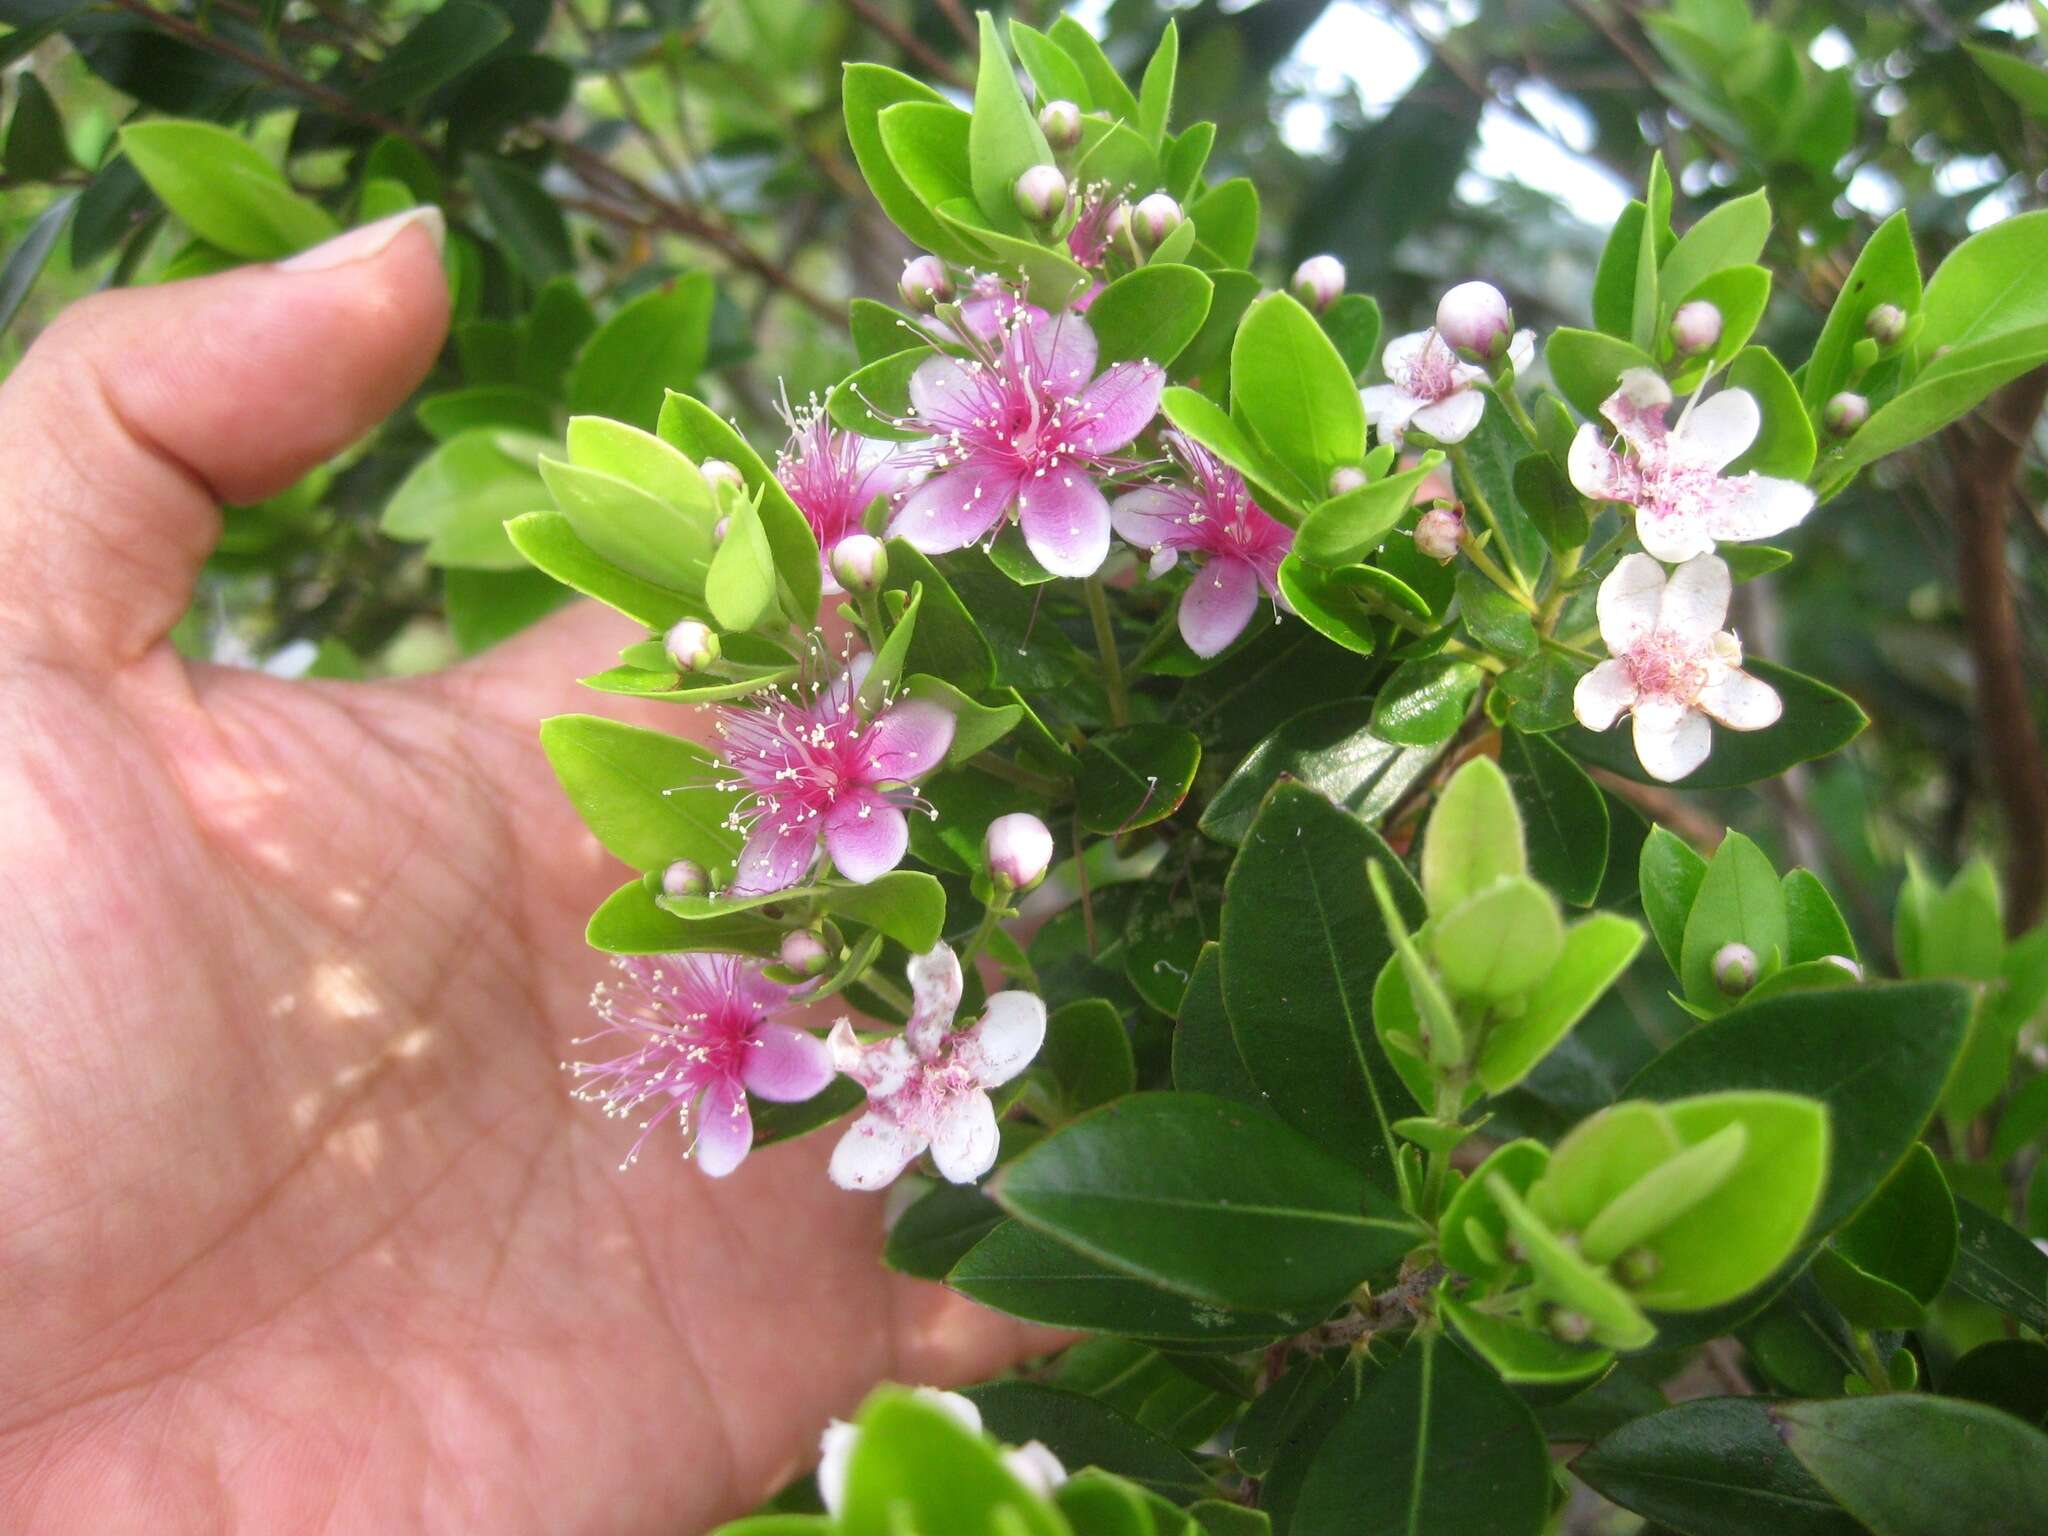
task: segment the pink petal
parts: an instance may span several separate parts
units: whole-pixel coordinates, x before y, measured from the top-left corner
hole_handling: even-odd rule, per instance
[[[920,699],[901,699],[881,712],[860,738],[871,782],[909,782],[938,767],[952,744],[956,724],[954,714],[942,704]]]
[[[1111,504],[1112,525],[1117,535],[1133,546],[1146,551],[1171,550],[1192,542],[1187,520],[1192,504],[1190,493],[1180,488],[1148,486],[1120,495]]]
[[[1760,410],[1752,394],[1740,388],[1730,388],[1692,406],[1672,435],[1673,450],[1688,462],[1718,471],[1746,451],[1755,440],[1760,428]]]
[[[1534,332],[1530,329],[1522,329],[1513,334],[1508,351],[1508,360],[1518,378],[1530,372],[1534,365],[1535,359]]]
[[[1207,658],[1219,654],[1241,634],[1257,608],[1260,591],[1259,575],[1248,561],[1218,555],[1210,557],[1194,576],[1179,608],[1179,629],[1184,640],[1196,655]]]
[[[863,508],[878,495],[893,496],[914,484],[919,467],[901,444],[875,439],[863,439],[857,452],[852,500]]]
[[[1094,376],[1097,353],[1097,340],[1088,322],[1070,311],[1030,322],[1026,328],[1026,337],[1037,365],[1037,376],[1051,385],[1050,393],[1062,396],[1079,393],[1086,382]]]
[[[1430,329],[1397,336],[1389,341],[1382,353],[1382,366],[1389,379],[1403,378],[1427,348],[1432,336]]]
[[[822,1091],[835,1076],[831,1053],[824,1042],[808,1032],[771,1020],[755,1027],[741,1071],[746,1090],[771,1102],[802,1102]]]
[[[1722,679],[1703,688],[1697,696],[1696,706],[1729,728],[1744,731],[1763,729],[1775,723],[1782,714],[1782,701],[1770,685],[1739,669],[1731,669]]]
[[[908,828],[903,812],[872,792],[854,791],[842,795],[825,817],[825,846],[838,873],[857,884],[865,884],[896,868],[907,850]]]
[[[1609,659],[1600,663],[1578,681],[1574,693],[1574,713],[1581,724],[1593,731],[1605,731],[1636,702],[1638,690],[1625,664],[1619,660]]]
[[[1461,441],[1477,428],[1483,416],[1485,400],[1483,395],[1474,387],[1459,388],[1441,400],[1423,407],[1415,412],[1410,421],[1411,427],[1447,444]]]
[[[1705,761],[1711,750],[1711,729],[1707,716],[1696,710],[1641,701],[1633,712],[1633,742],[1644,771],[1663,782],[1674,782],[1687,776]]]
[[[1017,493],[1015,477],[1000,470],[971,461],[931,477],[911,492],[894,514],[887,531],[893,537],[901,537],[923,553],[943,553],[963,548],[986,536],[1000,522]]]
[[[1001,1141],[992,1102],[985,1092],[971,1091],[954,1094],[941,1111],[931,1147],[934,1162],[943,1177],[956,1184],[971,1184],[994,1166]]]
[[[1028,548],[1041,565],[1056,576],[1083,577],[1095,574],[1108,554],[1111,522],[1109,505],[1088,474],[1068,463],[1027,481],[1019,498],[1021,527]]]
[[[793,808],[781,815],[765,814],[755,825],[740,855],[729,894],[738,897],[763,895],[793,887],[807,874],[816,857],[818,826]]]
[[[1633,553],[1623,558],[1602,582],[1595,598],[1600,634],[1611,655],[1619,655],[1631,649],[1656,627],[1667,578],[1662,566],[1646,555]]]
[[[1657,628],[1695,642],[1706,640],[1723,628],[1732,594],[1732,579],[1727,565],[1714,555],[1701,555],[1687,561],[1672,572],[1660,598]]]
[[[922,362],[912,373],[907,387],[913,411],[923,421],[945,427],[969,427],[980,412],[980,402],[987,384],[981,374],[981,365],[938,354]]]
[[[1080,399],[1081,419],[1077,421],[1069,439],[1079,448],[1095,454],[1112,453],[1125,447],[1147,427],[1157,413],[1166,378],[1164,369],[1147,361],[1124,361],[1113,365],[1084,390]]]
[[[835,1023],[828,1036],[827,1047],[834,1068],[864,1088],[872,1099],[886,1098],[898,1091],[917,1067],[917,1060],[899,1035],[890,1035],[881,1040],[866,1044],[860,1042],[849,1020],[843,1017]]]
[[[827,1172],[833,1183],[846,1190],[872,1191],[888,1186],[926,1147],[922,1138],[880,1113],[870,1110],[848,1128],[834,1149]]]
[[[1665,414],[1673,399],[1669,386],[1659,374],[1648,368],[1631,368],[1622,373],[1617,390],[1601,407],[1602,412],[1631,447],[1644,456],[1661,456],[1667,432]]]
[[[1772,536],[1799,524],[1815,506],[1815,492],[1794,481],[1752,473],[1719,481],[1704,510],[1703,525],[1716,540],[1742,542]]]
[[[753,1124],[744,1092],[730,1079],[721,1079],[707,1087],[698,1104],[694,1156],[700,1168],[708,1177],[721,1178],[733,1172],[747,1156],[753,1142]]]
[[[1012,1079],[1029,1064],[1043,1044],[1047,1027],[1047,1011],[1041,998],[1023,991],[1003,991],[990,996],[979,1022],[963,1034],[959,1048],[961,1057],[984,1087],[995,1087]]]

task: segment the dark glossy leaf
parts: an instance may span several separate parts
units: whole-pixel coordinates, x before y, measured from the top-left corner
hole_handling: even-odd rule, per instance
[[[448,0],[447,4],[422,16],[382,58],[353,93],[358,105],[381,112],[415,103],[482,61],[512,33],[511,25],[499,11],[476,0]]]
[[[907,671],[937,676],[972,695],[986,689],[996,678],[991,646],[975,616],[981,612],[979,602],[971,613],[947,578],[923,554],[898,538],[888,543],[889,565],[883,590],[908,594],[914,586],[922,589],[918,625],[906,659]]]
[[[1448,656],[1434,656],[1403,662],[1385,682],[1376,698],[1372,721],[1373,730],[1384,739],[1406,745],[1432,747],[1449,739],[1465,721],[1483,674],[1472,663]]]
[[[1813,1272],[1821,1287],[1852,1322],[1864,1328],[1913,1328],[1924,1322],[1925,1309],[1941,1294],[1955,1261],[1957,1248],[1957,1208],[1936,1159],[1924,1143],[1916,1145],[1881,1187],[1815,1257]]]
[[[1178,810],[1192,782],[1201,754],[1201,742],[1192,732],[1162,724],[1140,724],[1096,733],[1081,752],[1078,770],[1077,810],[1084,829],[1105,834],[1118,834],[1164,820]]]
[[[970,1388],[965,1393],[982,1412],[985,1430],[1003,1442],[1017,1444],[1039,1439],[1068,1467],[1098,1466],[1182,1505],[1212,1493],[1214,1488],[1188,1458],[1158,1436],[1110,1406],[1075,1392],[1024,1381],[1003,1381]]]
[[[1966,1199],[1956,1201],[1959,1226],[1957,1257],[1952,1279],[1955,1288],[2002,1311],[2037,1332],[2048,1332],[2048,1255],[2002,1220]]]
[[[1327,703],[1293,718],[1254,748],[1207,804],[1200,821],[1201,831],[1218,841],[1234,845],[1242,843],[1267,792],[1284,778],[1302,783],[1371,824],[1392,810],[1438,758],[1437,750],[1426,747],[1407,747],[1384,741],[1370,731],[1373,701],[1362,698]]]
[[[1640,893],[1648,922],[1674,975],[1680,970],[1685,925],[1708,869],[1708,861],[1677,835],[1662,827],[1652,827],[1642,848],[1639,870]]]
[[[25,182],[56,179],[74,166],[63,125],[46,85],[33,73],[18,74],[17,102],[7,128],[3,159],[8,174]]]
[[[1570,757],[1545,736],[1529,736],[1510,729],[1503,733],[1499,757],[1521,812],[1531,873],[1571,903],[1582,906],[1593,903],[1606,872],[1609,825],[1607,805],[1599,788]]]
[[[942,1280],[966,1254],[998,1227],[1008,1223],[1001,1210],[975,1186],[944,1183],[935,1186],[900,1215],[889,1230],[882,1257],[889,1268],[927,1280]]]
[[[1137,1083],[1129,1036],[1115,1007],[1101,998],[1074,1001],[1051,1013],[1045,1041],[1031,1069],[1048,1075],[1055,1089],[1061,1113],[1070,1118],[1131,1092]]]
[[[2048,1506],[2048,1435],[2012,1416],[1977,1403],[1911,1392],[1779,1405],[1771,1411],[1790,1450],[1850,1514],[1878,1536],[2032,1536]]]
[[[21,241],[8,254],[4,268],[0,268],[0,333],[10,325],[30,293],[62,235],[80,198],[80,194],[69,193],[53,201],[37,218]]]
[[[1964,1398],[1998,1407],[2038,1427],[2048,1424],[2048,1344],[2033,1340],[1996,1339],[1976,1347],[1953,1364],[1940,1380],[1943,1395]]]
[[[529,172],[508,160],[474,155],[467,161],[470,183],[508,255],[534,284],[541,284],[573,267],[575,258],[566,221],[556,201]]]
[[[1211,943],[1202,947],[1184,994],[1173,1041],[1171,1063],[1173,1086],[1180,1090],[1231,1099],[1261,1109],[1267,1103],[1241,1058],[1224,1007],[1219,944]]]

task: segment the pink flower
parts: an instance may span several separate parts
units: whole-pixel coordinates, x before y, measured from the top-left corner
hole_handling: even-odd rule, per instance
[[[894,699],[865,719],[854,700],[873,658],[863,654],[833,680],[755,695],[747,704],[717,706],[715,727],[734,778],[720,787],[746,791],[727,823],[748,833],[728,895],[760,896],[796,885],[813,869],[821,843],[840,875],[863,884],[895,868],[908,846],[907,808],[924,808],[911,781],[940,764],[952,742],[955,718],[944,706],[922,700]]]
[[[597,986],[591,1004],[605,1027],[577,1044],[619,1036],[622,1053],[606,1062],[564,1064],[582,1082],[573,1096],[602,1105],[606,1116],[626,1118],[650,1101],[657,1102],[620,1167],[631,1166],[658,1122],[671,1116],[687,1135],[695,1113],[695,1138],[690,1150],[707,1176],[724,1177],[746,1157],[754,1137],[747,1093],[776,1102],[800,1102],[824,1090],[834,1074],[825,1042],[774,1017],[797,990],[766,980],[757,961],[721,952],[616,958],[623,982]]]
[[[1126,207],[1121,196],[1110,190],[1106,183],[1098,183],[1085,189],[1083,206],[1066,238],[1068,252],[1074,261],[1086,268],[1099,268],[1108,255],[1121,224],[1119,215]]]
[[[1598,627],[1611,656],[1578,681],[1573,701],[1578,720],[1590,730],[1605,731],[1625,712],[1633,716],[1634,747],[1646,773],[1667,783],[1687,776],[1708,757],[1711,746],[1710,718],[1731,729],[1747,731],[1771,726],[1781,715],[1782,703],[1771,686],[1741,670],[1742,650],[1735,635],[1722,629],[1730,601],[1731,579],[1727,565],[1712,554],[1694,557],[1669,574],[1646,554],[1629,554],[1603,581],[1597,596]]]
[[[1361,398],[1367,420],[1376,427],[1381,441],[1398,444],[1411,426],[1446,444],[1459,442],[1475,430],[1484,414],[1485,394],[1476,386],[1488,376],[1485,369],[1462,361],[1435,329],[1398,336],[1386,346],[1381,361],[1390,382],[1362,389]],[[1506,352],[1518,376],[1533,365],[1533,333],[1526,330],[1516,333]]]
[[[951,1028],[962,992],[962,973],[955,953],[942,942],[907,967],[915,1002],[903,1033],[863,1045],[843,1018],[828,1037],[834,1066],[867,1089],[869,1109],[846,1131],[834,1151],[828,1173],[842,1188],[873,1191],[889,1184],[929,1147],[939,1172],[952,1183],[973,1183],[994,1165],[998,1148],[997,1121],[987,1090],[1010,1080],[1026,1067],[1044,1042],[1047,1019],[1044,1003],[1032,994],[1010,990],[991,995],[978,1022],[963,1030]]]
[[[1168,448],[1184,468],[1192,483],[1147,486],[1120,496],[1111,508],[1115,531],[1129,543],[1152,553],[1153,575],[1172,568],[1181,550],[1196,553],[1203,561],[1179,608],[1179,630],[1190,649],[1203,658],[1220,653],[1241,634],[1256,608],[1261,590],[1278,604],[1277,568],[1291,547],[1294,533],[1255,504],[1240,474],[1181,433],[1164,433]]]
[[[912,373],[909,389],[914,414],[905,425],[933,434],[926,455],[935,473],[904,498],[890,529],[927,554],[959,549],[994,534],[1014,508],[1032,554],[1055,576],[1085,577],[1097,571],[1108,552],[1111,518],[1096,476],[1128,467],[1112,458],[1154,419],[1165,380],[1164,370],[1150,362],[1124,361],[1095,376],[1096,339],[1086,320],[1072,313],[1010,322],[995,349],[973,359],[933,356]]]
[[[959,305],[961,322],[967,334],[964,338],[992,342],[998,339],[1009,325],[1020,319],[1045,319],[1048,312],[1026,300],[1023,287],[992,273],[973,276],[967,295]],[[940,341],[950,340],[941,330]]]
[[[1761,426],[1757,401],[1745,390],[1730,387],[1704,400],[1695,394],[1674,426],[1667,428],[1664,415],[1674,399],[1665,380],[1647,368],[1624,372],[1618,390],[1600,408],[1629,452],[1616,452],[1593,423],[1582,426],[1570,449],[1568,468],[1574,487],[1592,499],[1630,504],[1636,511],[1636,534],[1647,552],[1665,563],[1679,563],[1712,551],[1717,541],[1747,541],[1771,536],[1801,522],[1816,502],[1813,491],[1796,482],[1752,473],[1730,477],[1719,472],[1752,444]]]
[[[862,516],[876,496],[896,497],[913,482],[915,471],[897,445],[834,428],[823,409],[814,404],[790,415],[791,436],[776,463],[776,478],[809,523],[820,547],[824,590],[831,595],[843,590],[831,571],[831,553],[844,538],[863,533]]]

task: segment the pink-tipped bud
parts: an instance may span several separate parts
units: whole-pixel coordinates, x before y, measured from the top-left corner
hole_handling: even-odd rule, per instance
[[[1075,148],[1081,141],[1083,130],[1082,113],[1077,103],[1062,99],[1048,102],[1039,115],[1039,126],[1049,146],[1057,153]]]
[[[699,467],[701,474],[716,492],[727,486],[743,492],[747,489],[745,477],[736,466],[725,460],[713,458],[705,460]]]
[[[1426,557],[1447,564],[1456,557],[1462,545],[1465,528],[1462,509],[1455,505],[1434,507],[1421,515],[1415,527],[1413,537],[1417,551]]]
[[[984,846],[985,861],[991,876],[997,883],[1017,892],[1032,890],[1042,881],[1051,865],[1054,849],[1052,835],[1044,822],[1030,813],[1019,812],[998,817],[988,826]]]
[[[1291,293],[1305,306],[1318,314],[1326,310],[1345,292],[1346,272],[1341,260],[1330,254],[1317,254],[1306,259],[1297,266],[1290,284]]]
[[[1866,317],[1864,329],[1867,335],[1886,348],[1896,346],[1903,340],[1908,324],[1908,315],[1898,306],[1887,302],[1874,307]]]
[[[1716,986],[1725,995],[1734,997],[1744,995],[1755,986],[1759,976],[1758,958],[1751,946],[1738,942],[1729,942],[1716,950],[1710,961],[1711,974]]]
[[[922,254],[907,262],[899,282],[899,291],[906,305],[918,312],[929,313],[939,304],[950,302],[955,294],[954,284],[944,262],[932,254]]]
[[[1353,466],[1343,466],[1332,472],[1328,482],[1328,492],[1334,498],[1362,488],[1368,484],[1368,479],[1362,470]]]
[[[710,882],[706,871],[694,862],[686,859],[673,862],[664,869],[661,880],[663,895],[670,897],[699,896],[708,893]]]
[[[855,595],[867,595],[879,590],[887,575],[888,563],[886,548],[880,540],[868,534],[855,534],[842,538],[832,551],[830,558],[833,576],[844,590]]]
[[[1495,286],[1476,280],[1454,286],[1440,300],[1435,325],[1440,336],[1455,352],[1490,363],[1505,355],[1513,337],[1513,315],[1505,298]]]
[[[1723,317],[1717,306],[1705,300],[1694,300],[1681,305],[1674,313],[1670,328],[1670,336],[1675,349],[1682,355],[1695,356],[1710,352],[1720,341],[1723,331]]]
[[[1823,411],[1823,424],[1829,433],[1838,437],[1847,437],[1854,434],[1868,419],[1870,412],[1869,402],[1865,396],[1849,391],[1841,391],[1827,401]]]
[[[819,935],[809,930],[798,929],[787,933],[781,943],[779,953],[780,964],[802,976],[817,976],[825,970],[831,958],[829,949]]]
[[[720,637],[702,622],[685,619],[673,626],[664,637],[664,647],[671,661],[684,673],[706,670],[720,659],[721,653]]]
[[[714,545],[722,545],[729,533],[731,520],[729,517],[721,517],[713,524],[712,535]]]
[[[1179,203],[1165,192],[1154,192],[1141,199],[1131,211],[1130,226],[1140,248],[1148,252],[1155,249],[1169,236],[1179,229],[1185,218]]]
[[[1865,974],[1859,962],[1847,955],[1831,954],[1822,957],[1823,962],[1831,965],[1842,971],[1851,980],[1860,984],[1865,978]]]
[[[1014,185],[1013,194],[1016,208],[1028,221],[1041,224],[1049,223],[1058,218],[1065,209],[1069,196],[1066,176],[1054,165],[1042,164],[1029,168],[1019,175]]]

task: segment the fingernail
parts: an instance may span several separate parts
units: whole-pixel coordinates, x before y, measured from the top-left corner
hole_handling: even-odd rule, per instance
[[[445,236],[445,219],[439,207],[430,204],[413,208],[345,232],[325,242],[277,263],[276,270],[290,272],[321,271],[373,257],[383,251],[407,228],[419,227],[429,235],[437,252],[441,250]]]

